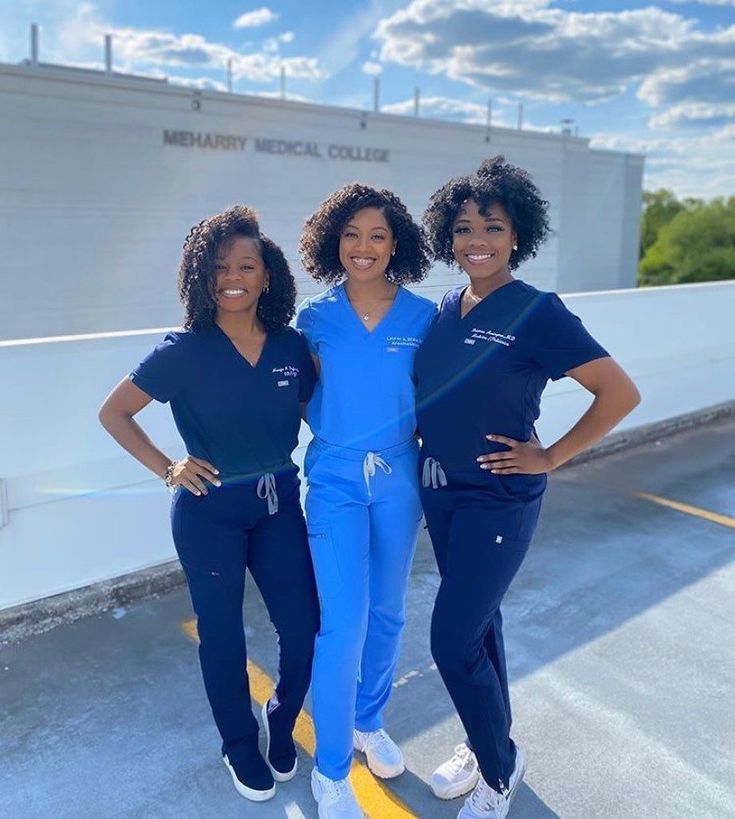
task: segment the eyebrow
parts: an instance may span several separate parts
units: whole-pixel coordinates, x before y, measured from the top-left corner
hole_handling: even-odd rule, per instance
[[[505,220],[501,217],[493,215],[489,215],[483,217],[486,221],[490,221],[505,222]],[[460,216],[455,220],[455,224],[462,222],[471,222],[470,218],[465,216],[464,217]]]
[[[239,257],[239,261],[249,260],[258,261],[258,258],[253,256],[247,255],[245,256]],[[218,255],[215,258],[216,261],[221,261],[225,259],[225,256]]]
[[[382,230],[386,231],[390,229],[386,226],[380,225],[382,226],[379,226],[371,227],[370,230]],[[356,228],[354,229],[359,229],[359,227],[354,223],[349,222],[345,227],[345,229],[349,227]]]

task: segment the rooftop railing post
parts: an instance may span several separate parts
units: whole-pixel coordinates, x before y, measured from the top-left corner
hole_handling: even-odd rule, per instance
[[[39,28],[37,24],[33,23],[30,28],[30,61],[32,66],[38,66],[39,59]]]

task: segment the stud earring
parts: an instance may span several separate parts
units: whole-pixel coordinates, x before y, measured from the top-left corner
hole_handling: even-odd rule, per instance
[[[514,252],[518,250],[518,246],[517,243],[514,243],[512,248]]]

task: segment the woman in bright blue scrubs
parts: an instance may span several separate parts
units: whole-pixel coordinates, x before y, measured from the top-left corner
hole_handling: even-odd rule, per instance
[[[405,596],[421,511],[417,482],[418,445],[415,439],[415,390],[412,375],[415,354],[437,311],[434,303],[403,288],[424,278],[429,266],[424,237],[400,200],[394,194],[353,183],[331,195],[306,222],[300,245],[304,267],[316,280],[333,285],[320,295],[308,299],[299,307],[297,319],[321,372],[306,417],[314,435],[305,459],[307,524],[321,607],[321,627],[316,641],[312,693],[317,749],[312,785],[321,818],[362,816],[347,779],[354,748],[365,753],[370,770],[382,778],[396,777],[405,769],[401,752],[383,728],[383,711],[390,694],[404,620]]]
[[[459,266],[470,282],[446,293],[438,317],[416,357],[418,427],[421,438],[422,502],[441,577],[431,628],[432,653],[469,739],[431,776],[432,791],[446,800],[473,791],[458,814],[461,819],[504,819],[526,769],[523,754],[510,737],[511,716],[500,604],[524,558],[537,522],[547,474],[600,439],[637,405],[640,397],[633,383],[554,293],[545,293],[513,277],[512,271],[535,254],[548,234],[547,206],[527,173],[497,157],[483,163],[476,173],[451,180],[433,195],[423,219],[435,259]],[[548,381],[571,376],[595,397],[586,413],[554,444],[545,448],[534,435],[541,395]]]
[[[179,275],[179,291],[185,310],[184,331],[172,332],[113,390],[100,411],[100,420],[116,441],[174,490],[171,517],[174,542],[185,573],[198,621],[200,663],[208,698],[221,736],[223,758],[239,794],[258,802],[275,794],[275,782],[291,779],[298,767],[292,732],[310,682],[314,637],[318,628],[318,604],[299,494],[299,481],[291,453],[297,447],[302,405],[310,398],[317,373],[302,335],[287,325],[295,311],[295,284],[282,251],[260,232],[254,211],[238,205],[193,227],[186,240]],[[242,610],[246,568],[258,586],[278,635],[280,651],[279,680],[274,695],[261,710],[266,739],[266,760],[258,749],[259,726],[251,708]],[[133,417],[153,399],[169,403],[188,456],[173,461],[152,443]]]

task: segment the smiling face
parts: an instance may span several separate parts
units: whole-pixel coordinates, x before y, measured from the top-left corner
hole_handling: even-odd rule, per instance
[[[453,225],[453,250],[456,261],[465,272],[473,279],[489,279],[498,275],[502,280],[511,279],[508,264],[517,237],[508,214],[501,204],[495,202],[488,205],[485,215],[481,214],[477,204],[473,199],[469,199],[462,204]]]
[[[341,233],[339,243],[339,259],[348,277],[363,282],[370,281],[384,277],[396,245],[392,230],[383,213],[377,208],[368,207],[358,211],[348,220]]]
[[[219,247],[216,253],[213,283],[213,293],[217,307],[217,312],[245,312],[256,309],[258,300],[264,287],[268,285],[269,278],[262,257],[259,245],[255,239],[242,236],[235,236],[232,241]]]

